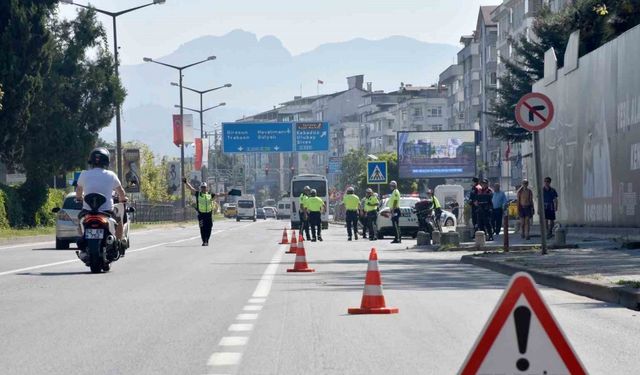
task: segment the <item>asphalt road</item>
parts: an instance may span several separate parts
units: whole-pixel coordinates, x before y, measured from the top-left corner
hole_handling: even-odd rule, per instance
[[[292,274],[285,271],[293,265],[294,255],[284,254],[286,247],[278,245],[285,222],[269,220],[255,223],[226,221],[215,224],[211,247],[201,247],[197,227],[162,228],[134,233],[127,257],[115,263],[108,274],[93,275],[76,257],[73,250],[51,250],[53,243],[0,245],[0,374],[369,374],[456,374],[509,281],[504,275],[459,263],[460,253],[436,253],[406,249],[415,244],[414,240],[394,246],[388,240],[347,242],[343,227],[332,226],[321,243],[305,242],[308,262],[317,272]],[[636,360],[640,327],[637,312],[544,287],[542,294],[590,374],[637,374]],[[347,315],[347,307],[359,307],[371,244],[377,246],[387,305],[401,309],[398,315]]]

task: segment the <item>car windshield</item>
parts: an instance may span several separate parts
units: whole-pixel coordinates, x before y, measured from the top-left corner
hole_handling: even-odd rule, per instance
[[[62,208],[66,210],[81,210],[83,206],[81,202],[76,202],[75,197],[67,197],[64,201],[63,206]]]
[[[299,181],[293,181],[293,190],[292,195],[295,197],[299,197],[303,191],[305,186],[309,186],[311,190],[312,189],[316,189],[318,197],[323,197],[327,195],[326,185],[326,181],[320,180],[303,180]]]
[[[239,201],[238,203],[238,207],[241,208],[253,208],[254,206],[253,201]]]

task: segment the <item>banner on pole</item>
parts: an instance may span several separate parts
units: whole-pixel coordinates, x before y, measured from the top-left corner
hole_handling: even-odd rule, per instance
[[[193,122],[193,115],[191,114],[186,114],[184,115],[183,116],[183,122],[182,120],[183,128],[183,139],[186,145],[194,143]]]
[[[202,144],[202,166],[206,168],[208,167],[209,146],[209,139],[205,138],[201,140]]]
[[[140,168],[141,164],[140,157],[140,149],[124,149],[123,152],[124,165],[123,167],[125,184],[124,182],[125,191],[129,193],[140,193]]]
[[[179,195],[180,190],[181,178],[181,170],[179,161],[170,161],[167,165],[168,169],[167,174],[167,179],[168,193],[172,195]]]
[[[202,139],[200,138],[196,138],[195,141],[195,150],[194,165],[194,169],[199,171],[202,167],[203,154]]]
[[[177,115],[174,114],[172,118],[173,118],[173,142],[176,146],[180,146],[182,144],[183,140],[183,131],[182,122],[179,114]]]

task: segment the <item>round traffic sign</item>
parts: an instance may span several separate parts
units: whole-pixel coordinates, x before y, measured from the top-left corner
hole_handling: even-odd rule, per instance
[[[540,93],[530,93],[523,96],[516,105],[515,110],[515,116],[519,125],[530,131],[540,131],[550,124],[554,115],[554,107],[549,97]]]

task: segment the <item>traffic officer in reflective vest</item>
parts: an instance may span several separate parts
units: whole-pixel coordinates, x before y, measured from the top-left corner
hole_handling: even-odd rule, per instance
[[[370,241],[374,241],[377,239],[374,233],[374,224],[377,218],[377,210],[379,205],[379,201],[376,195],[374,195],[372,189],[368,188],[366,191],[366,196],[364,204],[364,211],[365,211],[367,227],[369,232],[369,237]]]
[[[401,231],[399,223],[401,212],[399,204],[401,195],[397,187],[397,182],[392,180],[389,184],[391,191],[392,191],[387,205],[391,208],[391,212],[392,216],[391,218],[392,224],[394,228],[394,240],[390,243],[401,243]]]
[[[315,242],[316,240],[323,241],[321,234],[322,225],[321,214],[325,209],[325,205],[323,200],[317,196],[317,192],[315,189],[311,189],[310,193],[310,197],[305,200],[305,209],[309,214],[308,218],[310,224],[312,237],[311,241]]]
[[[203,182],[200,186],[200,190],[198,191],[183,177],[183,183],[194,193],[196,200],[196,209],[198,213],[198,220],[202,242],[202,246],[207,246],[211,235],[213,223],[213,200],[217,195],[222,196],[227,195],[224,193],[219,193],[217,194],[208,192],[208,186],[206,182]]]
[[[359,197],[354,194],[354,187],[350,187],[346,189],[346,193],[343,198],[343,202],[345,206],[346,212],[346,223],[347,227],[348,241],[352,241],[352,231],[355,236],[355,240],[358,240],[358,233],[357,229],[358,223]]]
[[[300,233],[305,232],[306,236],[306,240],[311,240],[309,229],[310,225],[309,213],[305,206],[305,201],[309,198],[311,190],[309,186],[305,186],[302,192],[299,197],[299,206],[300,228]]]

